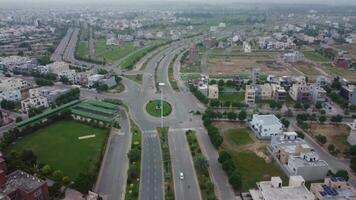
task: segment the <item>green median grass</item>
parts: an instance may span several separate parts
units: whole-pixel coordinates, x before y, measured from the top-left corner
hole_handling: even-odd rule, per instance
[[[152,100],[148,102],[146,106],[146,111],[151,115],[155,117],[161,117],[161,112],[162,106],[161,108],[157,108],[157,104],[157,100]],[[172,111],[172,106],[167,101],[163,101],[163,116],[168,116]],[[161,101],[159,100],[158,100],[159,103]]]
[[[68,119],[56,122],[38,130],[18,140],[9,150],[20,153],[24,150],[32,150],[37,156],[40,163],[49,164],[52,169],[61,170],[65,175],[70,177],[73,181],[81,173],[87,172],[92,173],[97,170],[96,166],[106,139],[107,133],[106,129],[94,127],[74,120]],[[80,140],[77,137],[96,134],[97,137]]]

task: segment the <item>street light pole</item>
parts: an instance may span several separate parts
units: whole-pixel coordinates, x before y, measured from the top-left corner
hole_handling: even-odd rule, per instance
[[[161,86],[161,129],[163,129],[163,108],[164,110],[163,101],[163,86],[165,86],[165,83],[161,83],[163,82],[159,83],[159,86]]]

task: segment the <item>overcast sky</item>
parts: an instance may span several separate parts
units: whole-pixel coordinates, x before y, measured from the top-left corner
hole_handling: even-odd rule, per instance
[[[85,4],[92,3],[137,3],[160,2],[162,3],[167,2],[178,2],[183,3],[181,2],[204,3],[230,3],[234,2],[253,3],[268,3],[266,2],[273,3],[299,3],[306,4],[310,3],[315,4],[330,4],[334,5],[347,4],[356,4],[356,0],[0,0],[0,6],[1,8],[1,3],[14,3],[18,4],[25,3],[25,4],[32,3],[64,3],[62,4],[69,3],[87,3]]]

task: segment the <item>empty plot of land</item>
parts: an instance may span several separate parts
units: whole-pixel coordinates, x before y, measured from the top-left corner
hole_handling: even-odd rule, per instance
[[[316,76],[321,75],[320,71],[317,70],[313,64],[306,63],[302,62],[297,62],[299,63],[295,63],[291,65],[306,75],[312,76]]]
[[[334,144],[337,150],[341,152],[345,152],[345,150],[347,150],[349,146],[347,142],[347,138],[349,134],[349,128],[347,125],[339,124],[321,124],[314,123],[310,124],[310,130],[307,132],[309,133],[313,136],[322,135],[326,136],[327,140],[326,144],[322,146],[326,148],[327,148],[329,144]]]
[[[230,56],[212,56],[208,61],[209,74],[213,75],[216,74],[233,74],[246,73],[250,73],[253,68],[257,68],[262,72],[267,74],[284,75],[290,75],[289,70],[284,67],[278,66],[274,62],[276,54],[273,51],[269,54],[265,52],[255,52],[250,54],[242,54]]]
[[[97,57],[106,59],[108,61],[114,61],[124,57],[125,56],[136,49],[138,48],[134,47],[132,43],[128,43],[121,46],[110,45],[106,45],[106,40],[102,39],[95,41],[95,48]]]
[[[316,62],[329,62],[332,60],[324,56],[317,52],[313,51],[304,51],[303,53],[306,59],[307,58],[309,60]]]
[[[220,131],[220,132],[224,138],[223,149],[229,152],[232,156],[235,163],[237,169],[240,173],[243,181],[241,191],[247,191],[251,188],[256,187],[256,182],[265,180],[269,180],[271,176],[280,176],[283,180],[287,179],[285,175],[276,162],[272,160],[271,156],[267,156],[266,149],[267,142],[257,140],[253,135],[252,132],[245,124],[237,122],[214,122],[214,124]]]
[[[356,44],[344,44],[342,45],[335,45],[336,48],[343,50],[348,52],[350,57],[355,60],[356,60]]]
[[[329,63],[323,63],[321,66],[321,68],[329,74],[335,76],[341,76],[349,80],[350,81],[356,81],[356,72],[355,70],[351,70],[347,69],[339,68],[333,66]]]

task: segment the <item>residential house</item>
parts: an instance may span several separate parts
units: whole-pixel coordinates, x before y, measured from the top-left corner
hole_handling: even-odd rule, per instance
[[[58,74],[58,75],[62,73],[64,71],[70,70],[69,69],[69,64],[61,61],[59,62],[54,62],[47,65],[45,66],[48,68],[48,72],[51,73]]]
[[[38,178],[20,170],[17,170],[7,175],[6,174],[7,169],[6,168],[6,164],[4,159],[0,157],[0,194],[2,195],[2,199],[10,199],[33,200],[49,200],[49,194],[48,187],[46,182]]]
[[[219,97],[219,92],[218,85],[209,85],[208,88],[208,98],[211,99],[218,99]]]
[[[287,167],[288,170],[291,175],[298,175],[302,176],[305,180],[310,181],[320,180],[325,178],[329,170],[328,164],[324,161],[323,160],[319,160],[319,156],[316,152],[312,151],[308,152],[301,152],[300,155],[296,156],[289,156]]]
[[[292,51],[294,52],[285,53],[282,58],[284,62],[291,63],[299,62],[304,61],[304,54],[298,51]]]
[[[209,49],[210,48],[216,47],[218,43],[216,38],[214,37],[206,37],[205,39],[204,37],[203,44],[204,47]]]
[[[262,181],[257,183],[257,189],[253,189],[249,190],[250,195],[252,200],[308,200],[314,200],[314,195],[306,188],[305,184],[305,180],[300,176],[291,176],[289,179],[289,186],[282,186],[282,179],[279,177],[271,177],[271,181]],[[241,199],[244,200],[246,199]]]
[[[277,84],[271,84],[272,90],[272,95],[274,100],[278,102],[283,102],[287,100],[288,94],[284,87],[281,86]]]
[[[321,87],[315,84],[300,83],[296,83],[294,84],[293,84],[289,91],[289,94],[291,98],[295,101],[300,102],[310,102],[316,104],[314,103],[320,102],[324,102],[326,98],[326,91]]]
[[[352,59],[343,55],[341,56],[336,57],[333,63],[333,66],[340,68],[347,69],[352,65]]]
[[[11,78],[6,78],[2,80],[0,80],[0,91],[17,90],[18,90],[22,91],[27,89],[31,87],[32,85],[28,82],[25,80],[20,78],[10,77]]]
[[[268,100],[272,99],[273,90],[271,85],[267,83],[266,84],[260,85],[256,85],[255,88],[255,98],[261,100]]]
[[[31,89],[30,88],[29,93],[30,98],[42,97],[46,97],[49,104],[54,104],[57,98],[62,95],[70,91],[68,90],[70,89],[55,89],[51,87],[41,87],[37,88]]]
[[[356,105],[356,86],[354,85],[345,85],[341,87],[340,91],[340,95],[346,100],[353,105]]]
[[[253,113],[252,118],[249,122],[249,124],[252,129],[255,133],[257,137],[262,138],[266,138],[266,139],[270,138],[275,135],[279,135],[283,133],[283,125],[279,119],[274,115],[273,114],[267,115],[262,115],[254,114]]]
[[[254,105],[255,103],[256,95],[255,90],[255,86],[251,85],[246,85],[245,92],[245,103],[248,105]]]
[[[252,49],[251,51],[251,44],[250,46],[249,42],[244,41],[243,44],[243,49],[245,53],[251,53]]]
[[[10,101],[19,101],[23,98],[22,97],[20,90],[16,89],[12,90],[0,90],[0,101],[4,99]]]
[[[314,195],[316,200],[355,200],[356,198],[356,191],[354,187],[343,178],[341,177],[327,177],[329,178],[325,178],[323,183],[312,183],[310,189],[310,190]]]
[[[28,113],[29,109],[32,108],[38,108],[42,107],[46,108],[50,106],[49,105],[46,97],[38,96],[40,97],[27,98],[21,101],[21,108],[24,113]]]

